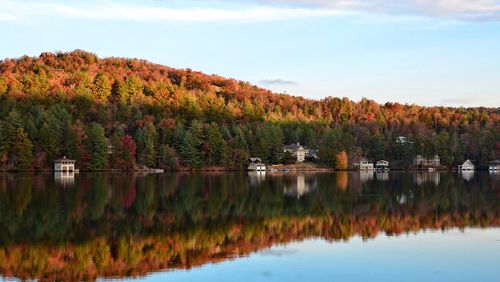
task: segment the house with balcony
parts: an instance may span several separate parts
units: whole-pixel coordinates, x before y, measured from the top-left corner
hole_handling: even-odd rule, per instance
[[[283,152],[286,153],[290,153],[292,157],[296,159],[296,162],[304,162],[308,156],[315,156],[315,152],[303,146],[299,143],[295,143],[293,144],[287,145],[283,147]]]

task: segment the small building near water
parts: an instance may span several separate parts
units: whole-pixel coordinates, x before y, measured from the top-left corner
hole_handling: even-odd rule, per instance
[[[426,156],[417,155],[415,159],[414,160],[414,165],[421,167],[433,167],[440,166],[440,159],[438,155],[430,156],[424,157]]]
[[[475,168],[473,163],[468,159],[461,165],[458,165],[458,170],[463,171],[474,171],[474,167]]]
[[[374,166],[373,163],[370,162],[366,160],[361,160],[363,161],[360,161],[359,165],[359,169],[362,171],[367,171],[374,170]]]
[[[54,171],[57,172],[73,172],[78,171],[75,169],[75,165],[76,161],[71,159],[66,158],[66,156],[65,156],[62,158],[54,160]]]
[[[389,162],[385,160],[379,160],[375,165],[375,169],[378,171],[388,171],[389,169]]]
[[[494,160],[489,163],[489,171],[500,171],[500,160]]]
[[[250,158],[249,161],[248,170],[253,171],[266,171],[266,167],[265,165],[260,158]]]

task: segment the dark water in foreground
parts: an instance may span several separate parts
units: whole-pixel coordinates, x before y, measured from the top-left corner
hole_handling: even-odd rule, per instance
[[[116,174],[82,174],[73,176],[57,175],[0,174],[0,270],[4,279],[65,280],[130,279],[161,281],[364,281],[500,281],[500,175],[487,173],[459,174],[436,173],[419,173],[361,174],[357,173],[306,174],[249,174],[245,173],[136,175]]]

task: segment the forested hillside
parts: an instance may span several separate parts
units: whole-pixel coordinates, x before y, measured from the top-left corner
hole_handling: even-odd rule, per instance
[[[88,169],[123,168],[130,169],[140,166],[158,167],[170,169],[218,166],[229,168],[243,168],[249,156],[261,157],[268,163],[283,162],[282,145],[290,143],[300,143],[319,150],[320,162],[339,168],[338,157],[342,151],[346,152],[351,162],[362,156],[373,160],[386,159],[397,165],[408,166],[416,154],[439,154],[444,165],[454,165],[468,158],[484,168],[491,159],[500,158],[500,108],[468,108],[424,107],[394,103],[379,104],[366,98],[357,103],[344,98],[329,97],[319,101],[273,93],[244,82],[184,69],[175,69],[138,59],[108,58],[102,59],[93,54],[79,50],[67,53],[44,53],[37,57],[0,60],[0,170],[17,170],[50,168],[53,160],[64,155],[77,160],[79,168]],[[405,136],[409,142],[396,142],[398,136]]]

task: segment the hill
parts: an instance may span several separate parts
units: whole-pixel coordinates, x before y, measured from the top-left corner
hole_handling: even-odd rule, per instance
[[[130,169],[140,166],[171,168],[218,166],[233,168],[244,167],[249,156],[257,156],[270,163],[282,162],[286,156],[282,152],[282,145],[299,142],[312,148],[318,148],[321,162],[337,167],[339,152],[347,152],[351,162],[363,156],[373,160],[387,159],[400,166],[408,166],[416,154],[439,154],[445,165],[455,165],[468,157],[484,168],[490,159],[500,158],[500,108],[472,108],[426,107],[388,103],[381,105],[366,98],[357,103],[345,98],[328,97],[320,101],[273,93],[245,82],[185,69],[175,69],[137,59],[115,58],[100,58],[88,52],[78,50],[67,53],[43,53],[37,57],[0,60],[0,170],[49,169],[53,160],[63,155],[76,159],[82,169],[96,169],[115,168]],[[399,136],[405,136],[409,142],[397,142]]]

